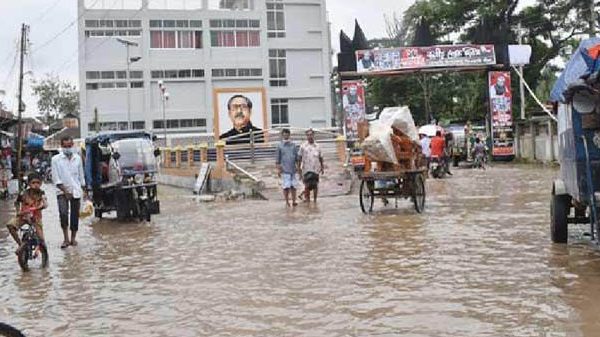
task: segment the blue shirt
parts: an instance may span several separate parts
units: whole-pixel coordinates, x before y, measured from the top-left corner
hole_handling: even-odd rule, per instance
[[[283,173],[290,174],[296,174],[296,164],[298,160],[298,149],[296,145],[291,141],[282,141],[278,146],[276,152],[276,164],[281,165]]]

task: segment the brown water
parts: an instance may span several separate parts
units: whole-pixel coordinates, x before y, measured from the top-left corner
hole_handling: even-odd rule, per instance
[[[23,328],[31,336],[436,336],[600,336],[599,304],[600,292],[600,253],[581,240],[583,228],[570,231],[574,242],[568,246],[550,244],[548,232],[550,183],[555,170],[523,167],[500,166],[486,171],[457,170],[451,179],[428,181],[427,212],[418,216],[407,201],[399,202],[399,209],[385,209],[376,201],[376,214],[367,217],[360,212],[357,196],[322,199],[317,207],[302,206],[288,212],[281,202],[250,201],[239,203],[200,205],[178,190],[163,189],[163,213],[148,224],[121,223],[108,219],[84,222],[79,247],[59,250],[60,238],[54,199],[44,215],[51,256],[50,267],[44,271],[20,272],[13,251],[15,247],[4,230],[0,232],[0,320]]]

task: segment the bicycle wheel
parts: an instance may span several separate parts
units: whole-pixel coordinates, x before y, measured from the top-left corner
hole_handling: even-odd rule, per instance
[[[359,199],[360,205],[362,212],[366,214],[372,212],[373,209],[374,199],[373,183],[368,183],[364,180],[360,184]]]
[[[49,260],[47,248],[45,245],[36,245],[26,244],[20,251],[18,255],[18,261],[20,266],[23,271],[29,271],[31,267],[38,268],[46,268]]]

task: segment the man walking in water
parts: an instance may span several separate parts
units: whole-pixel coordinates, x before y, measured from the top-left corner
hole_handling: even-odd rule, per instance
[[[315,142],[313,129],[306,130],[307,141],[301,145],[299,154],[301,165],[301,173],[304,185],[305,186],[303,194],[306,202],[310,202],[310,191],[313,190],[313,199],[316,204],[317,199],[319,178],[319,177],[324,171],[323,157],[319,145]]]
[[[80,202],[84,194],[85,185],[82,161],[80,156],[74,152],[73,145],[73,140],[70,136],[66,136],[61,139],[61,153],[53,156],[51,166],[53,183],[58,189],[57,195],[61,227],[63,232],[64,240],[60,248],[66,248],[70,245],[77,246],[76,235],[78,230]],[[70,241],[68,233],[69,225],[70,225],[71,234]]]
[[[287,207],[290,207],[289,195],[291,191],[292,206],[297,206],[296,199],[296,189],[297,183],[296,176],[298,161],[298,150],[295,144],[290,139],[291,134],[289,129],[285,128],[281,130],[282,141],[278,146],[276,152],[276,165],[278,173],[278,177],[282,178],[282,184],[283,192]]]

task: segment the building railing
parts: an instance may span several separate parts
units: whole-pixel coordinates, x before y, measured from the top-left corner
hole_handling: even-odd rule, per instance
[[[262,130],[264,142],[259,143],[251,142],[243,144],[226,145],[226,140],[221,140],[213,144],[205,143],[197,145],[166,147],[161,148],[161,156],[162,166],[166,168],[187,168],[200,167],[201,163],[214,163],[215,170],[240,167],[241,163],[250,163],[274,161],[277,147],[281,140],[280,128]],[[348,160],[345,137],[328,130],[318,130],[314,129],[316,142],[320,144],[323,156],[329,160],[335,159],[344,165]],[[291,139],[298,144],[305,139],[305,129],[292,128]],[[234,137],[241,137],[245,135],[237,135]],[[230,136],[229,140],[234,138]]]

